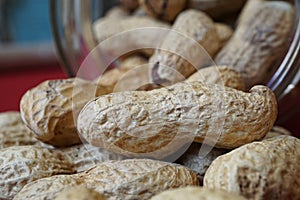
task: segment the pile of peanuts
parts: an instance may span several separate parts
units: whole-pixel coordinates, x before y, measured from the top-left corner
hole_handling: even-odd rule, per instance
[[[46,200],[76,200],[173,199],[215,199],[219,200],[232,199],[270,200],[277,199],[300,199],[300,140],[283,128],[274,125],[277,117],[277,100],[272,91],[263,84],[275,69],[277,64],[284,55],[288,39],[292,31],[295,15],[293,5],[285,1],[249,0],[120,0],[120,5],[113,8],[93,24],[95,35],[99,43],[119,33],[141,28],[156,27],[175,31],[185,37],[174,37],[172,32],[158,36],[145,32],[142,38],[125,35],[122,43],[112,41],[109,46],[104,46],[108,51],[113,52],[124,46],[132,48],[141,45],[148,47],[158,37],[162,38],[159,49],[140,49],[120,57],[118,67],[109,70],[96,80],[85,80],[78,77],[59,80],[48,80],[27,91],[20,100],[20,112],[5,112],[0,114],[0,200],[7,200]],[[216,64],[211,66],[204,63],[196,67],[191,62],[180,55],[186,55],[193,59],[201,56],[199,52],[186,38],[194,41],[203,47]],[[139,70],[138,66],[147,66],[147,70]]]

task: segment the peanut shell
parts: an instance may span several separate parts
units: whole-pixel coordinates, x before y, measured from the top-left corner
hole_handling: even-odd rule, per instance
[[[255,142],[245,145],[217,158],[210,166],[207,171],[204,178],[204,186],[210,188],[219,188],[231,192],[235,192],[242,195],[250,200],[254,200],[263,199],[267,200],[280,199],[300,199],[300,192],[299,188],[300,184],[300,140],[291,136],[283,136],[285,135],[272,138],[259,142]]]
[[[161,193],[151,198],[151,200],[183,200],[181,199],[190,200],[230,200],[247,200],[244,198],[236,194],[227,192],[222,190],[215,189],[211,189],[200,187],[190,187],[192,186],[187,187],[168,190]]]
[[[207,60],[208,59],[216,54],[220,46],[220,42],[216,30],[214,23],[207,15],[199,11],[193,10],[186,10],[179,14],[172,27],[173,31],[168,34],[162,42],[159,49],[157,49],[149,61],[151,72],[150,76],[154,83],[160,84],[163,83],[174,83],[182,80],[196,71],[201,65],[206,64]]]
[[[283,135],[287,135],[291,136],[293,134],[290,131],[282,127],[278,126],[274,126],[263,139],[267,139]]]
[[[74,122],[74,112],[79,112],[85,103],[96,96],[112,92],[112,87],[108,86],[102,86],[96,91],[95,91],[97,87],[92,85],[90,82],[83,80],[70,78],[72,79],[52,80],[46,81],[26,92],[23,96],[20,103],[20,111],[23,122],[31,129],[37,139],[53,146],[69,146],[80,143],[82,143],[78,135]]]
[[[133,10],[137,8],[139,5],[139,0],[120,0],[122,6],[123,6],[129,10]]]
[[[78,130],[80,134],[86,141],[94,146],[106,148],[125,155],[146,156],[160,158],[168,153],[178,150],[183,143],[192,140],[202,143],[213,144],[216,142],[216,147],[231,149],[256,140],[262,139],[273,126],[277,115],[277,104],[275,96],[270,89],[264,86],[255,86],[247,93],[218,85],[207,85],[200,82],[185,83],[183,82],[167,87],[150,91],[134,91],[114,93],[102,96],[89,102],[81,111],[78,118]],[[216,135],[219,132],[222,130],[222,134]],[[221,124],[219,130],[217,124]]]
[[[147,14],[153,17],[166,21],[172,22],[181,11],[185,8],[187,0],[139,0],[140,4]]]
[[[112,18],[121,19],[121,18],[129,16],[130,13],[128,13],[130,12],[123,7],[121,6],[116,6],[112,8],[106,12],[105,17],[108,18]]]
[[[100,164],[93,168],[85,172],[78,174],[66,176],[67,175],[60,175],[38,180],[25,186],[14,199],[15,200],[21,199],[36,200],[41,199],[48,200],[52,199],[61,191],[67,187],[79,185],[83,185],[88,188],[96,191],[105,195],[108,200],[138,199],[145,200],[156,194],[167,189],[188,186],[197,186],[198,182],[195,174],[190,170],[179,165],[158,161],[142,159],[131,159],[133,160],[111,161]]]
[[[256,84],[262,84],[270,75],[276,67],[276,60],[283,58],[288,43],[288,39],[291,32],[294,20],[294,14],[295,14],[293,6],[287,2],[279,1],[262,1],[259,6],[256,6],[257,9],[253,9],[246,7],[252,11],[243,10],[244,13],[239,22],[239,24],[234,34],[221,51],[216,55],[215,62],[219,65],[226,65],[231,66],[243,75],[245,79],[247,88],[248,88]]]
[[[221,44],[221,47],[223,47],[231,37],[233,34],[233,30],[229,25],[222,23],[215,23],[217,34]]]

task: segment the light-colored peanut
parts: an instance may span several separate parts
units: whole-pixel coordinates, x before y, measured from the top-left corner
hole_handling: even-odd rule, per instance
[[[42,143],[35,138],[34,138],[33,134],[23,123],[20,116],[20,113],[15,111],[9,111],[11,112],[6,112],[0,113],[0,149],[12,146],[33,145],[43,145]]]
[[[256,200],[263,199],[267,200],[280,199],[300,199],[300,192],[299,188],[300,184],[300,140],[291,136],[279,136],[258,142],[255,142],[245,145],[219,157],[211,164],[206,173],[204,179],[204,185],[205,187],[222,189],[240,194],[250,200]]]
[[[123,5],[126,9],[131,10],[135,10],[139,5],[139,0],[120,0],[122,7]]]
[[[183,200],[181,199],[190,200],[210,200],[208,199],[215,200],[246,200],[245,198],[234,193],[230,193],[222,190],[215,189],[211,189],[200,187],[193,187],[189,186],[191,187],[187,187],[181,188],[168,190],[161,193],[151,198],[151,200]]]
[[[147,30],[147,28],[170,28],[170,25],[167,24],[146,16],[143,17],[132,16],[121,19],[101,18],[94,23],[93,28],[95,36],[103,51],[112,55],[119,56],[135,50],[141,52],[152,55],[153,50],[149,52],[149,48],[153,48],[153,44],[156,44],[158,39],[165,37],[167,31],[159,31],[159,29],[152,31]],[[144,30],[141,28],[145,28]]]
[[[209,67],[201,69],[196,72],[186,79],[187,82],[201,81],[208,84],[217,84],[227,86],[225,87],[230,87],[235,89],[244,91],[245,89],[245,82],[243,78],[240,73],[239,73],[235,70],[226,66],[211,66],[213,67]]]
[[[72,175],[60,175],[38,180],[25,186],[16,196],[13,200],[19,200],[24,199],[33,200],[44,199],[48,200],[52,199],[61,191],[67,187],[79,185],[83,185],[88,188],[96,191],[105,195],[108,200],[112,200],[137,199],[144,200],[148,199],[152,196],[170,188],[175,188],[187,186],[197,186],[198,182],[195,174],[190,170],[182,166],[164,162],[151,160],[139,159],[131,159],[133,160],[113,161],[107,162],[100,164],[93,168],[83,173]]]
[[[52,176],[58,174],[68,174],[75,173],[71,163],[69,163],[66,157],[62,153],[47,149],[42,147],[30,146],[18,146],[14,147],[10,147],[6,148],[0,150],[0,199],[12,199],[16,193],[20,191],[27,183],[34,181],[41,178]]]
[[[48,177],[58,174],[71,174],[85,171],[93,167],[97,164],[110,160],[118,160],[125,159],[125,157],[109,152],[105,150],[87,145],[79,145],[66,148],[56,149],[47,149],[43,147],[27,145],[29,146],[18,146],[1,149],[0,154],[0,198],[11,198],[19,191],[20,191],[25,184],[29,183],[41,178]]]
[[[186,1],[188,0],[139,0],[140,4],[147,14],[151,16],[165,21],[168,21],[173,22],[176,17],[186,6]]]
[[[243,75],[245,79],[247,88],[248,88],[254,85],[263,83],[273,71],[276,66],[276,60],[281,59],[284,55],[286,45],[288,44],[287,39],[289,37],[294,20],[294,9],[292,5],[287,2],[279,1],[261,1],[260,6],[256,6],[257,9],[253,9],[246,6],[246,8],[251,10],[251,12],[244,9],[244,13],[239,22],[239,24],[234,34],[221,51],[217,54],[215,61],[218,65],[226,65],[231,66]],[[260,1],[254,0],[256,2]]]
[[[72,79],[53,80],[46,81],[26,92],[23,96],[20,103],[20,111],[23,122],[31,129],[37,139],[46,143],[56,146],[68,146],[80,143],[82,143],[78,135],[74,122],[74,113],[79,112],[86,102],[97,96],[112,92],[113,87],[107,86],[100,86],[98,87],[85,80],[70,78]]]
[[[201,82],[184,83],[184,82],[167,87],[150,91],[136,91],[122,92],[105,95],[87,103],[79,115],[78,120],[78,131],[85,140],[94,146],[107,148],[122,154],[138,156],[149,156],[159,158],[179,149],[183,142],[193,139],[197,142],[204,142],[209,144],[216,143],[216,147],[227,148],[234,148],[246,144],[255,140],[262,139],[273,126],[277,115],[277,104],[275,96],[270,89],[264,86],[256,86],[251,89],[249,93],[244,92],[218,85],[207,85]],[[217,124],[221,124],[220,128]],[[220,135],[216,135],[219,131]]]
[[[65,189],[61,192],[59,193],[55,199],[56,200],[106,200],[105,196],[91,189],[89,189],[83,186],[73,186],[75,187],[70,187]]]
[[[221,47],[223,47],[231,37],[233,34],[233,30],[229,25],[222,23],[215,23],[217,34],[221,44]]]
[[[176,162],[177,163],[189,168],[193,170],[197,175],[200,185],[203,185],[203,179],[206,171],[212,162],[219,156],[224,154],[228,152],[228,150],[224,149],[214,148],[204,144],[194,143],[192,143],[190,147],[187,150]],[[210,149],[209,153],[204,156],[200,154],[201,149],[204,151],[206,151],[202,149]]]
[[[239,11],[243,6],[245,4],[246,0],[225,0],[227,1],[221,0],[188,0],[188,7],[194,9],[200,10],[206,13],[212,17],[216,18],[220,18],[222,16]]]
[[[210,56],[214,56],[220,47],[220,43],[214,23],[208,16],[200,11],[192,10],[185,10],[177,18],[172,28],[173,31],[166,36],[159,48],[155,51],[154,55],[150,58],[149,62],[151,70],[151,79],[156,84],[172,82],[173,83],[180,81],[192,74],[203,64],[210,61]]]

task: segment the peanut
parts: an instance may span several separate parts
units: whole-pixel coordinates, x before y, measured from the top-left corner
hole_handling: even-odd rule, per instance
[[[123,5],[126,9],[131,10],[135,10],[139,5],[139,1],[137,0],[120,0],[122,7]]]
[[[227,1],[221,0],[188,0],[188,7],[194,9],[200,10],[206,13],[212,17],[215,18],[219,18],[227,14],[233,13],[238,11],[242,8],[246,1],[247,0],[225,0]]]
[[[209,144],[215,142],[217,147],[226,148],[234,148],[264,137],[273,126],[277,115],[277,104],[276,99],[271,90],[264,86],[255,86],[247,93],[230,88],[226,88],[218,85],[206,85],[200,82],[193,82],[191,83],[180,83],[164,88],[148,91],[134,91],[115,93],[102,96],[86,104],[79,115],[77,127],[80,135],[91,145],[110,149],[117,152],[125,155],[144,156],[159,158],[179,148],[185,140],[193,139],[197,142],[205,142]],[[216,123],[222,124],[222,133],[217,140],[214,138],[217,131],[216,127]],[[213,136],[208,135],[213,127]]]
[[[59,149],[48,149],[41,147],[27,145],[29,146],[18,146],[1,149],[0,156],[0,192],[3,196],[0,195],[1,198],[11,198],[19,191],[20,191],[25,184],[29,183],[41,178],[52,176],[58,174],[71,174],[85,171],[93,167],[99,163],[110,160],[118,160],[125,159],[125,157],[109,152],[105,150],[87,145],[80,145]]]
[[[151,78],[153,82],[158,84],[170,82],[174,83],[184,79],[196,71],[196,69],[210,58],[206,52],[212,57],[218,50],[220,46],[220,42],[217,35],[214,23],[207,15],[199,11],[192,10],[182,11],[177,18],[172,28],[173,31],[168,34],[162,42],[159,49],[155,51],[154,55],[150,58],[149,62],[151,70]]]
[[[246,5],[246,8],[252,10],[250,11],[244,10],[238,26],[233,36],[219,53],[216,57],[215,62],[219,65],[226,65],[231,66],[243,75],[246,81],[246,87],[248,88],[254,85],[263,83],[276,66],[276,60],[282,58],[286,49],[285,46],[293,24],[294,16],[294,9],[292,5],[287,2],[275,1],[262,1],[259,6],[255,6],[256,10]],[[255,0],[254,2],[259,2]]]
[[[67,158],[61,153],[41,147],[25,146],[18,146],[16,147],[10,147],[2,149],[1,148],[0,155],[0,198],[8,199],[12,199],[16,193],[20,191],[24,185],[28,183],[44,177],[52,176],[58,174],[70,174],[76,171],[72,168],[72,164],[68,162]]]
[[[95,191],[82,186],[73,186],[75,187],[70,187],[65,189],[61,192],[59,193],[55,199],[56,200],[106,200],[105,196]]]
[[[83,185],[88,188],[103,194],[109,200],[116,199],[114,200],[133,199],[147,199],[156,194],[167,189],[188,186],[197,186],[198,182],[195,174],[190,170],[179,165],[159,161],[140,159],[131,159],[133,160],[111,161],[100,164],[93,168],[83,173],[71,175],[60,175],[42,179],[40,179],[32,183],[28,184],[15,196],[14,200],[25,199],[35,200],[40,199],[53,199],[61,191],[67,187],[79,185]]]
[[[101,18],[94,23],[93,27],[96,39],[97,39],[98,43],[101,43],[101,48],[103,51],[113,55],[119,56],[134,50],[141,51],[144,53],[149,54],[149,48],[153,48],[153,45],[157,43],[157,39],[165,37],[167,31],[160,31],[159,30],[150,31],[146,29],[141,31],[141,28],[170,28],[170,25],[158,21],[146,16],[143,17],[131,16],[123,19]],[[112,39],[106,41],[106,39],[112,38]],[[127,32],[135,30],[137,31],[131,32]],[[151,50],[150,55],[153,54]],[[136,37],[138,33],[139,37]]]
[[[147,14],[153,17],[166,21],[172,22],[181,11],[185,8],[186,4],[186,0],[139,0],[140,4]]]
[[[240,73],[239,73],[235,70],[226,66],[211,66],[213,67],[209,67],[201,69],[196,72],[186,79],[187,82],[201,81],[208,84],[214,84],[225,85],[223,86],[234,88],[238,90],[245,90],[245,83]]]
[[[300,183],[300,140],[291,136],[279,136],[258,142],[255,142],[245,145],[217,158],[210,166],[207,171],[204,178],[204,187],[223,189],[227,191],[239,193],[250,200],[255,199],[263,199],[267,200],[276,199],[300,199],[300,193],[299,187]]]
[[[222,23],[215,23],[217,34],[221,44],[221,47],[223,47],[231,37],[233,34],[233,30],[229,25]]]
[[[78,112],[83,107],[85,103],[94,97],[112,92],[112,87],[108,86],[101,86],[97,91],[93,91],[98,87],[92,85],[90,82],[78,79],[67,79],[63,80],[52,80],[46,81],[26,92],[23,96],[20,103],[20,111],[23,122],[33,131],[35,137],[41,141],[56,146],[68,146],[80,143],[82,143],[78,135],[74,122],[74,113]]]
[[[203,179],[206,171],[212,162],[219,156],[224,154],[228,152],[228,150],[224,149],[220,149],[211,147],[207,145],[202,146],[201,144],[197,143],[192,143],[188,150],[175,162],[189,168],[193,170],[197,175],[200,185],[203,185]],[[207,149],[211,149],[208,154],[204,156],[200,155],[200,151],[202,148]]]
[[[0,113],[0,149],[12,146],[33,145],[43,145],[41,142],[34,138],[32,133],[23,123],[20,116],[20,113],[15,111],[10,111],[12,112],[6,112]]]
[[[215,200],[247,200],[244,198],[234,193],[230,193],[222,190],[215,189],[211,189],[199,187],[193,187],[191,186],[187,187],[168,190],[161,193],[151,198],[151,200],[180,200],[184,199],[189,200],[206,200],[210,199]]]

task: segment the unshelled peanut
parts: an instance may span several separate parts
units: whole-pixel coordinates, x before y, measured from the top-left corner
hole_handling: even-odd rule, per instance
[[[20,115],[20,113],[15,111],[9,111],[11,112],[6,112],[0,113],[0,149],[12,146],[33,145],[44,145],[38,140],[34,137],[32,131],[25,126],[22,121]]]
[[[220,41],[221,48],[222,47],[223,47],[231,37],[233,34],[233,30],[229,25],[222,23],[215,23],[217,34]]]
[[[158,161],[143,159],[131,159],[133,160],[113,161],[107,162],[100,164],[93,168],[83,173],[72,175],[59,175],[38,180],[25,186],[16,196],[13,200],[19,200],[23,199],[34,200],[43,199],[47,200],[54,199],[58,193],[67,187],[79,185],[83,185],[88,188],[96,191],[105,195],[108,200],[138,199],[142,200],[151,198],[154,195],[168,189],[189,186],[197,186],[198,182],[195,174],[189,169],[179,165]]]
[[[188,0],[139,0],[140,4],[147,14],[151,16],[165,21],[168,21],[173,22],[176,17],[186,6],[186,1]]]
[[[37,139],[49,144],[56,146],[68,146],[80,143],[82,143],[78,135],[74,122],[74,113],[79,112],[86,102],[87,102],[96,96],[112,92],[113,87],[109,86],[104,86],[98,87],[92,84],[88,81],[82,80],[78,78],[70,78],[72,79],[52,80],[46,81],[27,91],[23,96],[20,103],[20,111],[23,122],[31,129]]]
[[[149,63],[151,70],[151,79],[155,83],[159,84],[164,83],[174,83],[184,79],[196,71],[202,65],[210,61],[210,56],[214,56],[220,47],[220,43],[214,23],[208,16],[200,11],[192,10],[187,10],[180,13],[172,27],[172,31],[168,34],[162,42],[159,48],[155,51],[154,55],[150,58]]]
[[[296,137],[282,135],[258,142],[255,142],[245,145],[217,158],[210,166],[206,172],[204,179],[204,186],[210,188],[217,188],[240,194],[250,200],[256,200],[263,199],[267,200],[282,199],[300,199],[300,192],[299,188],[300,182],[300,140]]]
[[[158,158],[179,148],[183,141],[189,138],[199,142],[205,141],[208,144],[216,142],[216,147],[229,148],[234,148],[253,141],[263,138],[273,126],[277,115],[277,102],[275,96],[270,89],[264,86],[256,86],[251,89],[249,93],[244,92],[218,85],[207,85],[200,82],[187,83],[183,82],[164,88],[148,91],[134,91],[115,93],[101,96],[88,103],[82,110],[78,118],[78,131],[85,140],[95,146],[111,149],[114,151],[127,155],[144,156],[150,156]],[[219,136],[215,135],[218,131],[216,124],[222,124],[222,132]],[[213,135],[208,134],[213,129]]]
[[[187,187],[181,188],[168,190],[161,193],[151,198],[151,200],[183,200],[181,199],[190,200],[239,200],[246,200],[245,198],[239,195],[234,193],[230,193],[223,190],[215,189],[211,189],[200,187],[193,187],[189,186],[191,187]]]
[[[239,73],[235,70],[226,66],[213,66],[211,67],[203,68],[199,70],[186,79],[187,82],[200,81],[201,81],[207,84],[214,84],[225,85],[223,86],[234,88],[238,90],[245,90],[245,82],[241,74]]]
[[[231,66],[243,75],[246,81],[246,85],[248,88],[256,84],[262,84],[276,68],[276,61],[280,60],[284,55],[286,48],[287,40],[291,32],[294,20],[294,7],[287,2],[279,1],[261,1],[253,0],[259,3],[260,6],[255,5],[256,10],[246,5],[246,9],[250,9],[250,11],[244,10],[240,19],[237,29],[232,37],[218,54],[215,59],[215,62],[219,65],[226,65]]]
[[[139,0],[120,0],[122,7],[123,5],[126,9],[130,10],[133,10],[137,8],[139,5]]]

